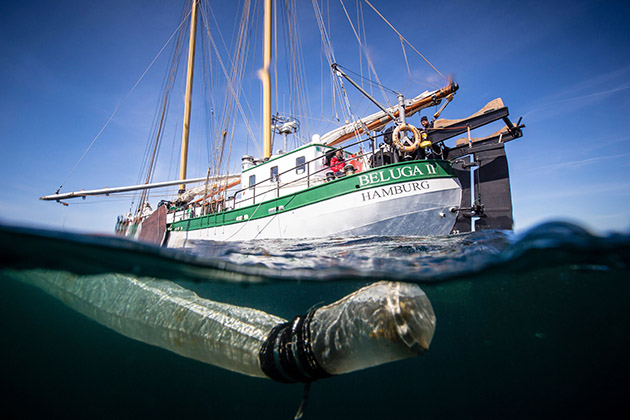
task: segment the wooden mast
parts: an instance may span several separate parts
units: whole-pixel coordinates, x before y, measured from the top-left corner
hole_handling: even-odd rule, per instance
[[[271,83],[269,69],[271,61],[272,49],[272,0],[265,0],[264,7],[264,67],[260,70],[259,75],[262,81],[263,91],[263,158],[269,158],[271,154]]]
[[[185,112],[183,126],[181,151],[180,164],[180,180],[186,180],[189,133],[191,112],[191,102],[193,82],[194,59],[195,53],[195,42],[197,19],[197,12],[198,0],[193,0],[192,6],[190,32],[189,49],[187,72],[187,79],[185,99]],[[185,190],[185,184],[181,183],[179,187],[179,194],[183,193]]]

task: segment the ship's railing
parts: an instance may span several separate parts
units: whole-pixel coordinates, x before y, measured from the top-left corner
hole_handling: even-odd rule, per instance
[[[245,191],[252,191],[253,196],[233,202],[235,206],[246,202],[249,204],[256,204],[267,199],[280,197],[282,189],[287,189],[292,186],[298,187],[305,184],[306,188],[329,181],[326,174],[332,171],[330,167],[326,165],[320,169],[313,171],[311,164],[322,160],[326,155],[320,155],[310,160],[298,165],[296,165],[275,175],[261,180],[250,186],[234,191],[233,195],[235,196]],[[374,150],[376,146],[376,135],[371,138],[365,139],[346,145],[343,147],[331,148],[330,151],[335,150],[342,150],[349,154],[352,159],[347,160],[363,159],[366,164],[369,162],[369,157],[375,154]],[[302,167],[306,168],[304,176],[295,179],[284,183],[281,182],[282,176],[293,172]],[[367,142],[369,142],[372,150],[367,152],[349,153],[347,149]],[[262,191],[256,192],[257,186],[259,190],[264,186],[269,185],[269,183],[276,184],[272,189],[267,188]],[[272,193],[272,195],[267,194]]]
[[[213,200],[208,204],[177,211],[173,216],[174,221],[232,210],[247,205],[257,204],[263,201],[289,194],[291,189],[301,190],[300,186],[307,188],[337,179],[336,175],[330,178],[331,167],[327,165],[315,171],[311,169],[313,163],[320,161],[326,156],[321,155],[259,181],[252,185],[233,191],[228,200]],[[384,132],[357,141],[342,147],[331,148],[330,151],[342,150],[350,155],[351,159],[346,160],[346,164],[351,160],[363,160],[363,170],[383,165],[385,152],[382,147],[377,147],[377,138],[384,136]],[[282,176],[290,173],[301,167],[306,167],[305,175],[284,183],[281,182]],[[348,149],[368,142],[370,150],[349,154]],[[236,197],[246,191],[251,192],[251,196],[237,200]],[[392,163],[398,162],[398,153],[392,153],[394,161]],[[267,188],[271,184],[276,184],[271,188]]]
[[[286,193],[292,186],[298,189],[301,185],[306,188],[328,182],[326,173],[332,171],[328,165],[316,170],[312,169],[313,164],[324,159],[325,155],[321,155],[312,159],[259,181],[252,185],[231,192],[229,200],[214,200],[214,206],[210,203],[196,207],[190,207],[176,211],[169,222],[173,222],[210,214],[218,213],[253,204],[257,204],[268,199],[280,197],[283,189]],[[371,150],[366,152],[353,153],[352,160],[359,159],[364,159],[364,163],[368,165],[364,170],[369,168],[369,158],[379,152],[375,151],[377,138],[383,135],[379,134],[366,139],[362,139],[342,147],[330,148],[330,151],[342,150],[349,154],[348,149],[361,144],[369,143]],[[305,175],[282,184],[281,178],[301,167],[306,167]],[[246,191],[251,192],[251,196],[237,200],[236,197]],[[276,185],[271,188],[264,188],[271,183]],[[230,204],[225,205],[226,201]]]

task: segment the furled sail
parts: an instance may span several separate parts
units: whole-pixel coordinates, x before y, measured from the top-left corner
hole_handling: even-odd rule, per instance
[[[192,201],[198,196],[203,195],[214,194],[240,183],[241,175],[233,175],[229,176],[220,176],[209,179],[209,183],[196,187],[185,190],[178,198],[177,201],[180,205],[186,204]],[[210,184],[210,182],[217,182],[214,184]]]
[[[381,131],[388,124],[392,122],[391,115],[399,117],[399,110],[397,106],[395,107],[386,108],[388,112],[380,111],[345,125],[320,136],[319,143],[332,146],[336,145],[361,134],[365,134],[366,127],[368,131]],[[426,91],[412,99],[410,104],[405,106],[405,116],[408,117],[413,115],[422,109],[431,106],[439,104],[441,100],[458,89],[458,84],[452,83],[441,89],[430,92]]]

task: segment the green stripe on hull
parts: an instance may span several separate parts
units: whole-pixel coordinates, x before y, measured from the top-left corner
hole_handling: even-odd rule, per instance
[[[424,161],[415,161],[392,164],[334,180],[287,195],[238,209],[183,220],[172,223],[168,229],[172,231],[187,231],[210,228],[244,222],[271,216],[358,191],[394,184],[412,181],[439,178],[452,178],[457,177],[450,163],[442,160],[428,160]]]

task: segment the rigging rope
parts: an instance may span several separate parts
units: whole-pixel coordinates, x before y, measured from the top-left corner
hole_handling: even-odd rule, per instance
[[[145,184],[151,183],[153,177],[157,156],[161,147],[165,123],[168,112],[168,105],[170,101],[170,93],[173,87],[177,74],[178,67],[177,63],[177,59],[181,53],[182,47],[182,33],[185,31],[180,31],[180,35],[177,41],[173,54],[171,67],[168,75],[165,81],[165,88],[159,121],[155,130],[158,131],[151,134],[155,136],[152,152],[145,157],[145,162],[142,166],[146,168]],[[141,211],[145,202],[147,202],[150,193],[148,189],[141,192],[141,197],[137,207],[137,212]]]
[[[104,125],[86,149],[75,165],[68,174],[59,187],[57,191],[58,192],[62,189],[65,184],[72,175],[81,162],[106,128],[113,119],[122,105],[130,96],[160,56],[172,39],[179,31],[181,27],[186,21],[191,12],[189,12],[182,20],[178,26],[174,31],[142,74],[122,101],[120,102]]]
[[[212,137],[219,139],[214,148],[214,161],[218,162],[221,156],[222,144],[226,144],[221,133],[230,131],[230,146],[234,138],[236,122],[231,110],[235,103],[243,120],[246,129],[254,145],[260,154],[262,154],[260,147],[253,132],[250,122],[246,116],[242,106],[243,101],[250,115],[254,115],[241,83],[244,73],[245,67],[243,63],[249,48],[244,36],[249,23],[248,13],[249,9],[249,1],[244,7],[243,13],[241,13],[241,25],[239,25],[238,40],[234,48],[236,53],[226,52],[227,62],[232,70],[229,74],[226,65],[221,56],[217,45],[210,32],[210,20],[202,13],[202,19],[207,36],[226,80],[229,91],[222,109],[220,120],[217,124],[218,132]],[[212,8],[207,1],[204,8],[208,10],[216,27],[220,27]],[[221,30],[217,29],[225,52],[229,51]],[[254,11],[250,14],[255,14],[256,3],[254,3]],[[233,56],[238,58],[233,60]]]
[[[378,87],[382,90],[386,90],[393,94],[397,95],[400,93],[388,87],[361,75],[344,66],[337,64],[337,65],[340,69],[344,70],[345,73],[350,74],[361,80],[361,81]]]
[[[240,23],[234,35],[236,40],[232,52],[227,52],[227,58],[225,62],[219,53],[219,49],[210,32],[209,19],[202,15],[207,36],[219,63],[227,84],[228,91],[221,111],[217,127],[222,133],[213,137],[217,139],[213,151],[214,159],[211,159],[208,169],[209,174],[213,163],[215,171],[219,171],[223,166],[227,167],[223,173],[230,173],[228,166],[230,161],[232,148],[237,128],[237,120],[233,114],[234,106],[238,109],[248,134],[247,139],[251,137],[254,145],[260,154],[262,154],[259,146],[249,121],[244,112],[242,102],[244,102],[250,115],[253,115],[248,99],[248,96],[243,89],[242,82],[246,69],[245,61],[250,54],[249,49],[251,44],[249,40],[252,36],[252,26],[250,16],[257,15],[258,2],[246,1],[240,13]],[[220,28],[213,11],[208,3],[206,9],[212,14],[212,18],[217,27]],[[219,28],[220,36],[224,49],[229,51]],[[227,196],[227,188],[222,195]],[[229,131],[230,137],[226,137]]]
[[[278,54],[272,54],[273,71],[274,81],[275,100],[276,116],[279,112],[278,105],[279,107],[278,81]],[[277,7],[272,6],[273,18],[273,51],[278,51],[278,30]],[[274,140],[272,136],[272,145]]]
[[[336,61],[331,41],[325,26],[319,5],[316,0],[312,0],[312,2],[316,17],[325,54],[332,73],[332,66]],[[332,80],[335,80],[335,75],[339,84],[332,83],[333,89],[337,95],[344,98],[346,107],[347,109],[342,108],[342,112],[344,112],[344,120],[348,121],[350,119],[355,120],[347,96],[341,76],[336,74],[333,71],[332,76]],[[347,114],[343,111],[347,110]]]
[[[379,87],[382,86],[379,78],[377,73],[372,61],[369,56],[367,49],[364,46],[357,32],[345,6],[343,0],[340,0],[340,2],[344,11],[348,21],[356,38],[361,50],[362,50],[368,64],[369,68],[376,79]],[[388,106],[392,106],[382,88],[381,87],[381,93]]]
[[[369,0],[364,0],[394,31],[398,34],[400,38],[404,40],[427,64],[440,75],[443,79],[448,80],[440,71],[432,64],[405,38],[403,36],[375,7],[371,4]]]
[[[411,73],[407,56],[403,38],[401,37],[399,37],[400,43],[401,41],[401,46],[407,69],[409,77],[411,78]]]
[[[206,20],[202,19],[206,33],[210,41],[212,47],[218,60],[222,71],[226,80],[229,92],[233,97],[238,98],[236,91],[231,78],[228,72],[224,62],[219,52],[216,44],[210,32],[210,29]],[[246,128],[260,154],[262,155],[262,151],[259,146],[255,139],[256,139],[248,120],[242,107],[240,100],[236,100],[235,102],[238,109],[243,119]],[[248,104],[247,100],[244,101]]]
[[[145,150],[143,159],[138,178],[138,183],[144,181],[145,185],[151,182],[154,174],[157,157],[161,148],[169,106],[171,94],[176,80],[179,67],[178,62],[184,47],[184,41],[186,28],[181,24],[178,36],[171,55],[171,61],[169,72],[165,75],[162,86],[163,92],[162,102],[158,103],[151,130]],[[134,202],[137,199],[135,214],[138,215],[143,211],[145,203],[147,203],[151,192],[148,190],[143,190],[139,193],[139,200],[137,194],[134,198]],[[190,13],[185,12],[193,7],[185,7],[182,12],[185,23]]]
[[[283,114],[290,114],[302,118],[310,113],[309,106],[310,103],[307,85],[306,67],[303,60],[302,47],[300,39],[300,26],[298,20],[297,4],[295,0],[286,0],[284,10],[283,28],[287,35],[285,38],[285,53],[290,59],[286,60],[286,69],[288,77],[289,89],[289,111],[283,111]],[[307,138],[310,137],[310,128],[307,120],[304,125]],[[305,143],[296,133],[295,138]]]

